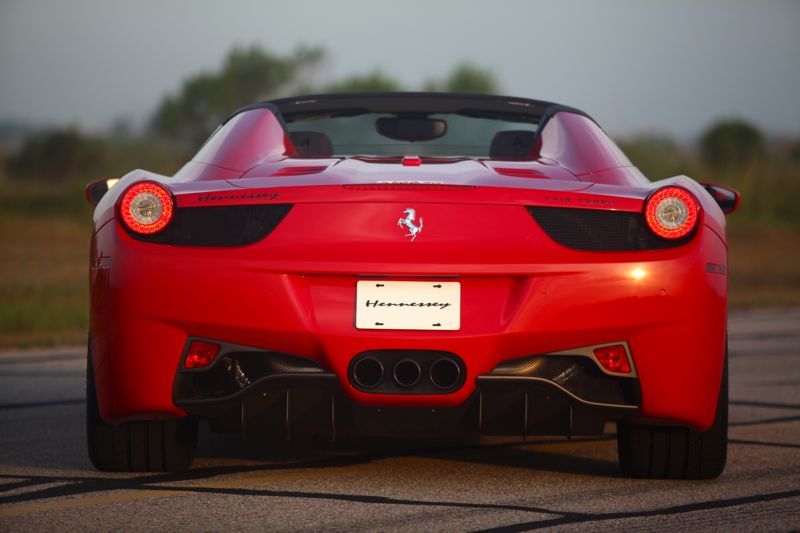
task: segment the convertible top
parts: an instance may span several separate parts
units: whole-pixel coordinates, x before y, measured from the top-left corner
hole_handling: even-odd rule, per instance
[[[500,116],[527,116],[532,122],[541,122],[558,111],[568,111],[589,117],[584,111],[551,102],[506,96],[453,93],[421,92],[387,92],[383,93],[344,93],[308,95],[265,101],[238,109],[227,120],[244,111],[261,108],[271,109],[285,120],[290,121],[297,117],[327,113],[348,112],[401,113],[455,113]]]
[[[264,101],[240,108],[227,118],[191,160],[174,177],[180,181],[241,178],[247,175],[271,175],[278,171],[276,167],[301,159],[323,160],[368,155],[385,156],[388,149],[371,138],[363,140],[356,136],[359,131],[377,137],[374,129],[357,122],[359,116],[396,114],[401,118],[415,120],[432,115],[460,115],[465,125],[470,120],[513,124],[498,124],[497,128],[487,127],[480,142],[485,151],[475,154],[469,139],[458,139],[451,155],[533,164],[546,159],[544,175],[555,173],[553,162],[581,180],[628,185],[647,184],[646,180],[590,116],[580,110],[551,102],[504,96],[446,93],[396,92],[391,93],[349,93],[310,95]],[[417,145],[409,152],[398,142],[395,156],[410,153],[426,157],[441,155],[435,152],[420,152]],[[345,125],[339,129],[321,127],[334,119]],[[338,153],[332,147],[337,146],[355,147]],[[356,127],[351,129],[348,120]]]

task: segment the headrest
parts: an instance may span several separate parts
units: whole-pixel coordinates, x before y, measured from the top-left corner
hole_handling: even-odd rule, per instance
[[[294,131],[289,134],[292,143],[300,156],[305,157],[325,158],[332,156],[333,152],[332,144],[330,139],[325,133],[309,131]]]
[[[489,157],[492,159],[519,159],[528,157],[533,147],[535,138],[535,132],[523,130],[509,130],[497,132],[491,141]]]

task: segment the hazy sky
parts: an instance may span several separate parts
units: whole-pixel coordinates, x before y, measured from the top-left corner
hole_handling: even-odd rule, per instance
[[[232,46],[257,44],[284,54],[301,43],[324,46],[330,58],[322,73],[327,80],[378,69],[413,89],[431,77],[439,77],[464,60],[493,70],[506,94],[550,100],[579,107],[590,113],[611,133],[620,134],[656,129],[689,139],[719,116],[742,116],[773,133],[800,134],[800,1],[702,1],[694,0],[575,2],[433,0],[223,1],[0,0],[0,119],[20,119],[42,124],[73,123],[91,129],[106,127],[119,115],[141,123],[165,93],[176,90],[186,75],[217,68]]]

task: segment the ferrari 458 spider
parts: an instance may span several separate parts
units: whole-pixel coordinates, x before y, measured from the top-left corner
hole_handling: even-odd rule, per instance
[[[87,371],[87,423],[89,456],[102,470],[181,470],[191,465],[199,420],[206,420],[212,431],[265,432],[279,438],[361,436],[598,435],[615,420],[621,470],[633,477],[708,478],[721,474],[725,464],[727,439],[726,304],[727,296],[727,250],[724,215],[737,208],[738,192],[681,176],[650,183],[588,115],[576,109],[523,98],[426,93],[319,95],[275,100],[241,108],[224,121],[190,162],[171,178],[138,169],[119,179],[89,183],[86,196],[96,205],[91,251],[91,322]]]

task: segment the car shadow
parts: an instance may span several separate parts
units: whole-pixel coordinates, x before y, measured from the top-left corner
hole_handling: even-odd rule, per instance
[[[377,497],[367,494],[311,493],[278,491],[256,488],[235,488],[193,487],[192,482],[239,474],[248,475],[273,472],[330,469],[365,466],[387,460],[410,458],[433,459],[425,462],[425,471],[432,476],[447,476],[454,462],[516,469],[522,473],[543,472],[610,478],[620,477],[616,460],[597,458],[597,446],[606,447],[600,455],[611,458],[615,446],[613,435],[572,440],[539,438],[528,442],[517,439],[452,440],[344,439],[336,441],[274,441],[258,435],[249,436],[243,440],[238,434],[212,434],[202,424],[195,466],[184,473],[111,473],[95,471],[88,460],[82,419],[83,404],[59,406],[46,432],[58,438],[42,438],[37,447],[17,450],[5,449],[0,457],[0,504],[33,502],[49,498],[70,497],[96,492],[130,490],[192,491],[230,493],[246,495],[311,497],[371,501]],[[405,472],[401,467],[400,475],[415,476],[415,471]],[[425,501],[408,501],[418,505],[428,505]]]
[[[341,439],[335,442],[327,440],[274,441],[258,434],[242,439],[236,434],[218,434],[201,431],[197,457],[199,464],[242,461],[253,462],[294,462],[296,469],[305,463],[316,465],[321,461],[337,458],[345,464],[367,463],[389,458],[417,457],[529,470],[603,477],[621,477],[616,458],[616,438],[614,434],[570,440],[565,438],[534,438],[526,441],[520,438],[446,439]],[[607,455],[614,455],[613,461],[585,456],[573,446],[588,442],[609,448]]]
[[[619,477],[616,462],[586,457],[567,449],[573,443],[589,443],[611,447],[613,436],[569,441],[560,440],[541,440],[531,444],[518,441],[486,443],[443,441],[397,441],[355,440],[332,443],[307,442],[277,443],[258,438],[247,439],[243,442],[235,435],[202,434],[195,467],[181,473],[108,473],[74,469],[78,471],[63,470],[64,465],[48,461],[39,462],[34,469],[22,468],[16,473],[13,465],[3,463],[0,475],[0,504],[23,504],[53,498],[76,497],[86,494],[128,490],[212,494],[234,494],[244,496],[288,497],[425,506],[445,506],[471,508],[504,508],[537,512],[536,508],[522,508],[516,505],[431,501],[420,499],[389,498],[370,494],[281,490],[254,486],[225,484],[224,488],[213,484],[192,483],[224,476],[278,472],[359,467],[389,459],[415,458],[434,459],[425,464],[426,474],[434,476],[445,476],[455,462],[519,469],[524,472],[539,471],[602,477]],[[407,471],[408,476],[414,476],[419,472],[412,469]]]

